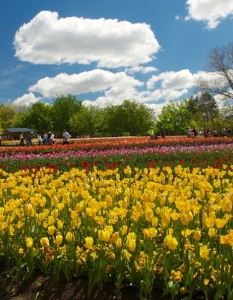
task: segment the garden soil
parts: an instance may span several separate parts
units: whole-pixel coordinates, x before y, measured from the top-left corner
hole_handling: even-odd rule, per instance
[[[86,278],[80,279],[74,279],[67,283],[65,279],[61,279],[55,286],[51,292],[48,292],[49,280],[50,278],[45,276],[39,272],[34,272],[33,277],[22,284],[18,287],[12,279],[8,278],[9,268],[2,262],[0,262],[0,300],[116,300],[116,285],[113,283],[104,283],[102,290],[96,288],[88,295],[88,281]],[[119,300],[135,300],[140,299],[139,295],[139,291],[135,286],[126,285],[121,288],[121,295]],[[153,300],[170,300],[169,296],[163,294],[163,290],[153,290],[152,293],[148,299]]]

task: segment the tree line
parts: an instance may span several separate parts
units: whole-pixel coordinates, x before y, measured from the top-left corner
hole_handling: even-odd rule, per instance
[[[42,134],[46,132],[51,131],[55,133],[56,137],[60,137],[64,128],[74,137],[93,136],[145,136],[152,125],[156,134],[159,135],[163,128],[168,135],[186,135],[189,128],[194,127],[198,130],[203,128],[216,129],[220,132],[221,128],[226,127],[232,127],[233,123],[233,107],[227,101],[221,110],[215,100],[209,93],[204,93],[199,96],[193,96],[188,99],[184,99],[178,102],[171,101],[163,107],[159,114],[148,106],[133,99],[128,100],[124,100],[122,104],[116,106],[112,105],[102,108],[95,106],[84,106],[82,101],[71,95],[57,97],[51,106],[39,101],[30,107],[24,107],[14,106],[9,104],[0,106],[0,122],[2,130],[11,127],[23,127],[35,129]]]
[[[31,128],[41,133],[52,131],[57,137],[61,136],[63,129],[65,129],[73,136],[126,136],[130,135],[134,136],[145,135],[149,127],[156,123],[156,118],[153,110],[149,108],[145,105],[134,100],[124,100],[122,104],[114,106],[112,105],[102,108],[95,106],[84,106],[81,100],[72,95],[58,97],[54,100],[52,105],[48,105],[42,102],[38,102],[29,107],[21,107],[10,105],[4,105],[0,106],[0,123],[2,130],[13,127],[22,127]]]

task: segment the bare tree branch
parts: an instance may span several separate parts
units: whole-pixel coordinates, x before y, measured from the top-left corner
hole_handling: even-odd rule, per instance
[[[196,90],[202,93],[206,92],[212,95],[221,95],[225,97],[225,98],[229,98],[233,99],[233,41],[226,46],[222,46],[221,48],[214,48],[210,50],[207,54],[207,58],[204,70],[206,73],[199,76],[195,83],[196,87]]]

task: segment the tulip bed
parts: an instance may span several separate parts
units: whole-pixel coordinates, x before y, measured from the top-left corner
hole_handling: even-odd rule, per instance
[[[196,289],[201,289],[207,300],[212,294],[216,300],[224,296],[233,300],[233,266],[232,262],[233,232],[232,208],[233,198],[233,160],[231,139],[197,139],[190,139],[185,143],[183,139],[170,139],[167,145],[162,144],[151,145],[151,141],[146,138],[143,146],[122,146],[128,140],[124,138],[122,144],[120,138],[117,145],[100,150],[101,143],[86,149],[75,147],[42,147],[40,151],[32,147],[16,149],[12,148],[1,148],[0,191],[0,257],[12,266],[10,273],[18,283],[31,276],[36,268],[51,276],[51,287],[64,275],[68,281],[73,277],[88,276],[90,290],[97,285],[101,288],[107,280],[116,282],[118,297],[122,286],[127,282],[139,287],[141,299],[147,299],[154,287],[160,287],[173,298],[193,299]]]

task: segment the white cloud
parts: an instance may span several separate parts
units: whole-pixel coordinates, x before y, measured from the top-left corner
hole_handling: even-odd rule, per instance
[[[175,17],[175,20],[179,20],[180,18],[177,14]]]
[[[36,96],[32,93],[28,93],[30,94],[25,94],[21,97],[20,97],[15,100],[14,100],[12,104],[22,106],[20,105],[25,106],[30,106],[28,105],[33,104],[37,102],[42,98],[38,97],[34,97]]]
[[[87,95],[86,100],[83,95],[82,96],[84,105],[96,105],[100,107],[105,107],[109,105],[119,105],[126,99],[134,99],[152,107],[158,107],[157,111],[162,108],[166,104],[168,100],[178,100],[188,94],[195,85],[198,79],[211,80],[216,80],[216,73],[198,72],[193,74],[187,69],[176,72],[165,72],[155,76],[154,74],[146,83],[146,85],[132,76],[128,75],[124,72],[113,73],[109,71],[98,69],[92,71],[69,75],[64,73],[59,74],[55,77],[51,78],[47,77],[41,79],[34,85],[29,88],[30,94],[25,95],[17,99],[12,103],[17,104],[24,104],[28,105],[42,99],[40,98],[36,98],[32,92],[37,92],[48,98],[61,95],[71,94],[75,95],[93,93],[98,92],[102,92],[103,95],[97,96],[95,100],[89,100]],[[162,99],[165,103],[160,103]]]
[[[200,82],[204,83],[210,87],[221,88],[225,87],[228,83],[226,79],[218,72],[207,72],[201,71],[195,74],[194,75],[195,82]],[[233,77],[233,71],[229,70],[231,71],[228,71],[228,74],[232,74]]]
[[[136,99],[144,103],[151,101],[157,101],[162,99],[166,100],[179,98],[188,93],[189,89],[194,86],[196,78],[201,75],[206,77],[210,73],[200,72],[202,73],[192,74],[188,69],[177,72],[165,72],[155,76],[154,74],[146,83],[148,90],[138,91],[137,87],[143,88],[144,83],[139,81],[123,72],[113,73],[109,71],[98,69],[92,71],[69,75],[62,73],[52,78],[46,77],[40,80],[34,85],[29,88],[29,92],[37,92],[41,94],[45,97],[52,97],[63,94],[72,94],[77,95],[82,93],[99,92],[103,92],[104,96],[97,97],[95,101],[85,100],[84,105],[93,104],[103,107],[113,104],[114,105],[121,104],[126,99]],[[158,86],[154,87],[156,82]]]
[[[208,29],[212,29],[216,27],[220,22],[222,20],[233,14],[233,1],[231,0],[187,0],[186,5],[187,3],[188,11],[188,16],[185,17],[185,20],[188,20],[193,19],[197,21],[203,21],[207,23],[207,27]]]
[[[127,68],[126,71],[127,73],[132,74],[139,72],[143,73],[144,74],[157,71],[157,69],[156,68],[151,66],[146,67],[138,66],[134,66],[136,67]]]
[[[177,72],[172,71],[170,72],[165,72],[158,75],[154,75],[148,80],[147,85],[148,89],[153,89],[156,82],[161,81],[161,84],[162,88],[167,89],[179,89],[190,88],[193,86],[194,80],[193,76],[189,70],[185,69]]]
[[[119,21],[116,19],[87,19],[75,17],[59,18],[57,12],[43,11],[35,16],[30,22],[21,26],[15,35],[14,44],[16,52],[14,55],[23,61],[28,61],[37,64],[53,64],[70,63],[89,64],[96,61],[99,67],[103,67],[114,68],[122,66],[135,66],[149,62],[154,58],[154,55],[160,48],[159,44],[148,24],[142,23],[133,24],[127,21]]]
[[[62,73],[52,78],[46,77],[40,80],[34,85],[29,88],[29,91],[33,92],[37,92],[41,94],[45,97],[50,97],[58,95],[67,94],[72,94],[77,95],[77,94],[93,92],[99,91],[103,91],[109,89],[123,89],[127,90],[135,86],[141,86],[144,84],[123,72],[113,73],[112,72],[98,69],[87,72],[85,72],[78,74],[74,74],[70,75]]]

